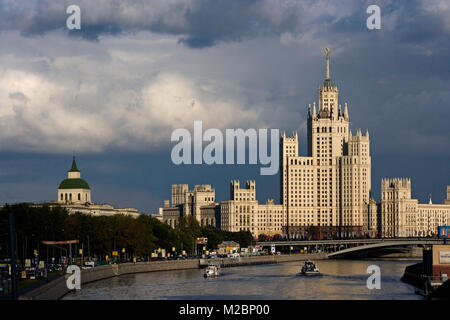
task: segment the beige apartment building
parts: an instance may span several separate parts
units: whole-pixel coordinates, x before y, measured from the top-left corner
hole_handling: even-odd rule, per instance
[[[178,224],[181,217],[190,216],[194,216],[201,226],[210,225],[221,227],[217,222],[219,207],[215,200],[215,190],[211,188],[211,185],[196,185],[193,190],[189,190],[188,184],[177,184],[172,185],[171,204],[168,199],[164,201],[164,207],[159,209],[159,214],[162,215],[162,221],[167,224],[175,228]]]
[[[330,76],[329,57],[330,51],[326,48],[326,75],[324,83],[318,90],[318,111],[315,102],[308,107],[307,124],[307,156],[299,156],[299,145],[297,132],[292,137],[288,137],[283,133],[280,140],[280,163],[281,169],[280,176],[281,184],[280,201],[286,209],[286,213],[284,224],[291,235],[305,233],[311,225],[318,227],[319,232],[329,235],[357,235],[367,231],[367,214],[371,184],[371,170],[370,141],[368,131],[363,135],[359,129],[354,136],[349,127],[349,116],[347,102],[343,112],[339,99],[338,87],[331,82]]]
[[[371,170],[370,139],[368,131],[364,133],[358,128],[354,134],[350,129],[348,104],[344,102],[344,110],[340,104],[338,87],[332,83],[330,76],[330,50],[326,48],[326,73],[324,82],[318,89],[318,102],[308,106],[307,117],[307,155],[299,156],[299,140],[296,131],[290,137],[283,133],[280,138],[280,204],[275,204],[273,200],[269,200],[264,204],[259,204],[256,198],[256,187],[254,181],[247,181],[245,187],[241,188],[238,181],[233,180],[230,184],[230,199],[216,204],[214,197],[214,190],[209,186],[197,186],[190,192],[187,185],[172,185],[172,206],[166,200],[163,208],[159,208],[164,222],[175,227],[180,216],[193,215],[203,225],[214,225],[228,231],[249,231],[256,237],[261,234],[270,235],[279,234],[297,238],[313,233],[328,237],[356,237],[361,236],[380,237],[426,236],[437,232],[437,226],[450,225],[450,186],[447,187],[447,199],[444,204],[419,204],[417,199],[411,199],[411,183],[409,179],[383,179],[381,189],[381,202],[377,203],[374,199],[370,198],[371,188]]]
[[[271,235],[278,234],[282,234],[284,217],[284,210],[282,205],[274,203],[273,199],[269,199],[265,204],[259,204],[256,198],[256,185],[254,180],[247,181],[245,187],[241,188],[239,180],[233,180],[230,184],[230,200],[221,201],[220,204],[214,201],[214,190],[209,185],[205,186],[195,186],[193,190],[189,190],[187,185],[172,185],[172,206],[168,200],[164,201],[164,207],[160,209],[160,214],[163,222],[174,228],[179,224],[179,219],[184,216],[191,215],[195,217],[201,226],[211,225],[223,230],[235,232],[240,231],[250,231],[255,238],[262,234]]]
[[[321,232],[328,235],[357,235],[368,230],[368,219],[369,197],[371,186],[371,166],[369,134],[357,130],[355,135],[350,131],[348,105],[342,110],[339,100],[338,87],[331,82],[330,73],[330,50],[326,48],[326,71],[325,80],[318,90],[318,111],[315,102],[308,107],[307,136],[308,155],[299,157],[299,145],[297,132],[290,138],[284,132],[280,139],[280,204],[275,204],[272,199],[263,204],[257,204],[255,182],[248,180],[245,188],[240,188],[238,181],[231,181],[230,200],[220,202],[220,225],[222,229],[230,231],[250,230],[255,236],[262,234],[286,234],[288,231],[291,237],[297,237],[308,232],[313,225]],[[176,225],[177,217],[192,214],[200,219],[202,206],[211,205],[215,200],[201,194],[200,199],[204,199],[201,203],[194,200],[186,185],[173,185],[172,190],[172,205],[163,207],[164,221],[172,226]]]
[[[221,227],[223,230],[235,232],[240,231],[250,231],[255,238],[262,234],[269,235],[282,234],[285,212],[281,204],[275,204],[273,199],[269,199],[265,204],[259,204],[256,198],[256,189],[255,180],[247,181],[245,187],[241,189],[239,180],[233,180],[230,184],[230,200],[220,202],[220,209]]]
[[[380,214],[379,229],[382,237],[417,237],[432,236],[438,234],[438,226],[450,226],[450,186],[447,186],[447,198],[443,204],[433,204],[430,198],[429,204],[420,204],[417,199],[411,199],[411,180],[406,178],[395,178],[391,179],[382,179],[381,190],[381,202],[379,208]]]

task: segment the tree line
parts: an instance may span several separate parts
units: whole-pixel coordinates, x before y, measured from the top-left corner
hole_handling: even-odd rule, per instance
[[[73,247],[73,255],[83,246],[84,255],[96,256],[101,259],[110,254],[115,250],[121,252],[123,247],[128,255],[138,257],[149,257],[151,253],[160,248],[172,253],[173,247],[179,255],[183,250],[190,256],[195,252],[195,238],[200,237],[208,237],[208,242],[206,246],[207,250],[215,250],[222,241],[234,241],[245,247],[251,245],[253,237],[249,231],[229,232],[210,226],[200,226],[197,220],[191,216],[181,218],[175,229],[163,223],[152,216],[143,214],[136,218],[120,214],[109,216],[93,216],[79,213],[69,214],[65,208],[59,206],[35,205],[26,203],[11,205],[5,205],[0,211],[1,221],[7,222],[9,210],[14,214],[16,246],[18,259],[22,261],[27,258],[33,257],[36,249],[42,259],[48,253],[52,258],[68,253],[59,248],[51,247],[47,248],[41,241],[54,241],[79,240],[79,244]],[[3,236],[0,254],[2,258],[7,256],[8,246],[7,237]]]

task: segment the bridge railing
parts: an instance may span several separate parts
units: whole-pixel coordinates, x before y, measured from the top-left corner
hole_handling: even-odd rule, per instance
[[[279,246],[297,244],[299,245],[304,244],[306,245],[311,244],[340,244],[361,243],[363,244],[368,243],[391,242],[410,242],[433,243],[437,243],[444,242],[444,239],[434,238],[422,238],[419,237],[415,238],[398,238],[366,239],[337,239],[327,240],[323,239],[311,240],[292,240],[274,241],[270,241],[256,242],[257,245],[264,246],[277,245]]]

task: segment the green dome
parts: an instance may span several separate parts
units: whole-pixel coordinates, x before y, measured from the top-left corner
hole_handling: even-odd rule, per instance
[[[87,182],[84,180],[80,178],[74,178],[70,179],[66,179],[61,182],[59,186],[59,189],[90,189],[90,188]]]

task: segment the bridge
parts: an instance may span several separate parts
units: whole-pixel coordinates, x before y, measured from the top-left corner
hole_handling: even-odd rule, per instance
[[[281,251],[285,252],[293,250],[307,248],[307,250],[315,249],[315,251],[326,252],[329,258],[336,258],[364,254],[385,249],[390,250],[397,249],[401,251],[413,246],[424,246],[436,244],[445,244],[444,239],[430,238],[388,238],[384,239],[344,239],[322,240],[279,241],[273,242],[257,242],[257,245],[264,247],[270,247],[275,246],[277,251]]]

